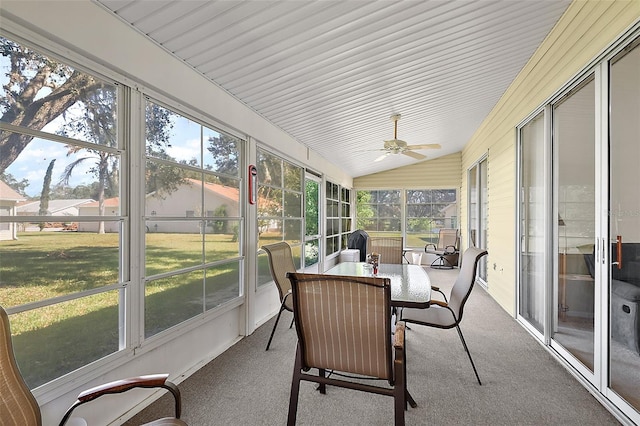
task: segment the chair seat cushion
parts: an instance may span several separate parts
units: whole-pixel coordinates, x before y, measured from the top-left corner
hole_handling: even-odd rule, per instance
[[[613,279],[612,282],[612,289],[613,293],[625,300],[631,302],[640,302],[640,286],[627,282]]]
[[[403,308],[401,316],[401,321],[406,321],[411,323],[415,323],[443,328],[455,327],[455,319],[451,311],[448,309],[437,306],[433,306],[427,309],[409,308]]]

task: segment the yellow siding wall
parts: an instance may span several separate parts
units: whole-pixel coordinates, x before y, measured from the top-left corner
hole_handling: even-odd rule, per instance
[[[457,181],[461,186],[460,197],[461,230],[467,229],[467,186],[466,170],[487,153],[488,177],[488,282],[490,294],[511,314],[515,314],[516,276],[515,264],[516,256],[516,126],[591,63],[605,49],[640,19],[640,0],[624,1],[574,1],[563,16],[504,94],[461,153],[461,164],[456,167],[460,174],[457,178],[447,175],[447,182]],[[419,179],[437,186],[442,184],[437,179],[442,171],[438,159],[403,168],[354,179],[354,187],[400,187],[400,183]]]
[[[515,314],[516,276],[515,264],[516,256],[516,185],[516,126],[579,73],[585,69],[600,53],[640,18],[640,0],[628,1],[574,1],[471,139],[462,153],[462,170],[467,170],[483,153],[488,152],[488,273],[489,293],[509,312]],[[466,198],[462,198],[462,227],[467,227]],[[463,179],[463,188],[467,183]]]
[[[356,178],[352,181],[355,189],[379,188],[382,189],[405,189],[456,188],[461,188],[461,153],[455,153],[446,156],[412,165],[387,171]]]

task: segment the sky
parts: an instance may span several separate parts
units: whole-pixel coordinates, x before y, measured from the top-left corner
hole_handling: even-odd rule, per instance
[[[44,176],[51,160],[55,159],[51,182],[53,186],[59,183],[64,172],[66,165],[82,157],[86,157],[91,154],[86,151],[82,151],[68,156],[68,150],[65,144],[34,138],[6,172],[12,174],[16,180],[28,179],[29,185],[26,189],[27,196],[34,197],[39,196],[42,190]],[[200,131],[192,126],[179,122],[173,128],[171,146],[167,150],[168,154],[177,160],[189,160],[195,156],[200,156]],[[83,162],[76,167],[69,182],[69,186],[87,185],[96,181],[96,177],[88,170],[97,163],[92,158]],[[52,126],[46,126],[44,132]]]
[[[53,186],[60,183],[66,166],[74,161],[93,155],[84,149],[76,153],[70,153],[66,144],[38,138],[34,138],[6,171],[19,181],[26,178],[30,183],[25,190],[26,194],[31,197],[36,197],[40,195],[45,174],[50,162],[55,159],[54,167],[51,182]],[[178,161],[189,161],[196,157],[200,166],[201,140],[207,141],[209,137],[220,137],[219,133],[177,114],[172,115],[173,127],[171,132],[170,145],[166,150],[169,155]],[[96,176],[89,171],[96,163],[97,158],[84,161],[76,166],[69,182],[69,186],[87,185],[96,181]],[[85,112],[76,104],[47,125],[40,131],[56,134],[62,129],[65,121],[78,117]],[[0,85],[5,86],[9,81],[7,75],[10,67],[8,58],[0,55]],[[45,87],[38,92],[36,99],[42,98],[51,92],[51,88]],[[0,114],[4,113],[4,109],[0,108]]]

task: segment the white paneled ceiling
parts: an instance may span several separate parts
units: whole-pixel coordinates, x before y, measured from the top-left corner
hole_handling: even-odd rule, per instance
[[[300,142],[311,148],[355,177],[423,161],[403,154],[389,155],[379,162],[385,140],[394,139],[393,114],[401,114],[396,136],[410,145],[441,144],[441,149],[422,149],[414,151],[431,159],[460,151],[569,5],[570,0],[436,1],[381,1],[359,0],[288,1],[96,0],[177,57],[181,59]]]

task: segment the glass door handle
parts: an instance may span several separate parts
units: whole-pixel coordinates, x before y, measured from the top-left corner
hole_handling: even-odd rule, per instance
[[[612,262],[612,265],[616,265],[618,270],[622,269],[622,236],[618,235],[615,242],[616,244],[616,261]]]

